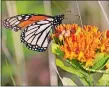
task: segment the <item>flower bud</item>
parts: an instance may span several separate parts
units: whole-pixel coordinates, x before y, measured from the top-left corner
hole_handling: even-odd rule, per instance
[[[61,33],[59,36],[59,40],[62,41],[63,39],[63,35]]]
[[[65,30],[63,30],[62,33],[63,36],[65,34]]]
[[[73,33],[72,36],[72,41],[76,41],[76,37]]]
[[[64,36],[67,37],[69,36],[68,33],[65,33]]]
[[[66,30],[66,31],[64,35],[65,37],[69,37],[70,35],[70,30]]]
[[[70,36],[70,30],[65,31],[67,32],[68,36]]]
[[[106,37],[109,38],[109,29],[106,33]]]

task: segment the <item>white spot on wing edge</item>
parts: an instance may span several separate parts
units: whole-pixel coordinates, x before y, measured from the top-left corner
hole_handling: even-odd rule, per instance
[[[20,16],[18,16],[18,20],[21,20],[23,18]]]
[[[47,18],[46,20],[51,21],[55,20],[52,18]]]

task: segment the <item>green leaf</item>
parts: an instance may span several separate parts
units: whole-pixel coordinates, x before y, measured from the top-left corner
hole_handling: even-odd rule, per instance
[[[76,67],[72,66],[73,65],[67,66],[65,66],[63,62],[59,59],[56,59],[56,65],[62,69],[70,73],[77,75],[79,78],[80,76],[80,79],[84,85],[89,85],[90,83],[88,79],[90,79],[86,77],[88,77],[87,73],[83,72],[84,71],[80,72],[82,71]]]
[[[102,78],[98,81],[97,85],[103,85],[101,86],[105,85],[103,86],[109,86],[109,74],[103,74]],[[109,68],[108,70],[105,71],[109,72]]]
[[[56,49],[59,48],[59,45],[58,45],[54,43],[52,43],[51,47],[52,45],[52,53],[56,54]]]
[[[108,60],[109,58],[109,54],[107,55],[103,53],[98,53],[95,57],[94,65],[93,65],[92,69],[98,70],[103,68]]]
[[[55,43],[59,43],[60,42],[59,38],[55,37],[54,38]]]
[[[80,71],[86,73],[86,71],[82,66],[78,60],[74,59],[70,60],[72,61],[69,60],[69,63],[74,67],[80,70],[82,70]]]
[[[70,78],[64,77],[63,76],[62,80],[61,80],[64,86],[67,85],[67,86],[70,85],[76,85]]]
[[[60,50],[59,45],[54,43],[52,43],[51,47],[52,45],[52,53],[56,54],[58,56],[63,57],[64,56],[64,52]]]
[[[95,64],[96,63],[104,57],[106,55],[103,53],[97,53],[95,57],[95,59],[93,63]]]
[[[74,69],[71,65],[71,67],[67,66],[65,66],[63,62],[59,59],[56,59],[56,65],[62,69],[66,71],[77,75],[78,76],[83,77],[84,76],[80,71],[75,68]]]

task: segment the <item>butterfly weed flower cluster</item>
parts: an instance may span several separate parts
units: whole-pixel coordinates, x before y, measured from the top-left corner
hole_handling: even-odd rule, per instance
[[[55,30],[51,36],[53,40],[52,47],[52,51],[56,56],[56,65],[66,71],[78,75],[76,76],[84,78],[84,80],[80,78],[82,82],[86,85],[94,85],[93,81],[93,76],[89,76],[93,74],[92,73],[96,72],[103,73],[107,73],[106,70],[107,70],[107,66],[106,64],[109,59],[109,30],[101,31],[103,32],[99,31],[98,27],[89,25],[82,27],[81,27],[76,24],[62,24],[58,26],[57,26]],[[85,79],[85,84],[84,82]],[[92,80],[90,80],[91,78]]]
[[[52,37],[55,43],[59,45],[59,49],[60,48],[63,53],[64,51],[64,59],[71,59],[69,60],[75,59],[81,62],[82,63],[84,63],[86,67],[88,67],[93,66],[93,62],[95,59],[95,57],[97,53],[102,53],[109,54],[109,30],[104,32],[100,32],[96,26],[92,26],[88,25],[89,26],[84,26],[83,28],[81,27],[76,24],[61,24],[61,25],[57,27],[55,32],[52,35]]]

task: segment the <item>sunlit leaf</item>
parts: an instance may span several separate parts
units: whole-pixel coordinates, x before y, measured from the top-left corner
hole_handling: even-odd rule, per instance
[[[109,55],[105,55],[104,53],[100,53],[96,55],[93,67],[91,68],[97,70],[98,69],[102,69],[105,65],[109,58]]]
[[[54,43],[52,43],[51,47],[52,45],[52,53],[56,54],[56,49],[59,48],[59,45]]]
[[[109,74],[103,74],[102,78],[98,81],[97,85],[101,85],[99,86],[103,85],[101,86],[105,85],[103,86],[109,86]],[[109,69],[106,71],[109,72]]]
[[[81,77],[84,76],[80,71],[75,68],[71,66],[72,67],[66,66],[65,66],[63,62],[59,59],[56,59],[56,65],[62,69],[66,71],[77,75]]]
[[[71,86],[76,85],[70,78],[64,77],[62,79],[63,86],[66,86],[73,85]]]
[[[52,43],[52,52],[58,56],[63,57],[64,55],[64,53],[60,50],[59,45],[58,45],[54,43]]]
[[[106,55],[103,53],[98,53],[97,55],[96,53],[95,59],[93,63],[95,64],[96,63],[104,57]]]

